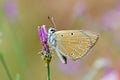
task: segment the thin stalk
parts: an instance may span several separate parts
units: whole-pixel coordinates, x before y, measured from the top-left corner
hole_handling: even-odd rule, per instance
[[[20,75],[18,73],[16,76],[16,80],[20,80]]]
[[[7,65],[5,61],[4,57],[2,53],[0,53],[0,59],[5,70],[8,76],[9,80],[13,80],[12,76],[11,75]]]
[[[47,80],[50,80],[50,63],[51,62],[47,61]]]

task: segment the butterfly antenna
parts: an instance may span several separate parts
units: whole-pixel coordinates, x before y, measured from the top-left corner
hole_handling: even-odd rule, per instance
[[[54,21],[54,18],[52,16],[48,16],[48,18],[52,24],[55,29],[56,29],[56,25]]]

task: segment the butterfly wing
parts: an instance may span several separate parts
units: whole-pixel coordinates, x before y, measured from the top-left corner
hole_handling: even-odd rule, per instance
[[[65,30],[63,31],[59,31],[55,32],[55,36],[57,47],[56,45],[57,50],[58,48],[60,52],[61,50],[62,55],[63,55],[70,58],[74,60],[76,60],[80,58],[86,54],[87,54],[87,53],[95,44],[98,38],[98,35],[94,33],[88,31],[80,30]]]
[[[94,32],[89,31],[85,30],[87,31],[83,31],[87,36],[88,34],[88,36],[90,39],[93,47],[95,45],[99,37],[99,34]]]

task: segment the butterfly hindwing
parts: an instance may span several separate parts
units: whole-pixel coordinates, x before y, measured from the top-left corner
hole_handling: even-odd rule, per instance
[[[62,30],[64,31],[59,31],[55,32],[55,36],[57,47],[56,45],[57,49],[59,49],[61,51],[62,55],[63,55],[72,59],[75,60],[80,58],[86,54],[87,54],[87,53],[95,43],[96,42],[98,37],[97,35],[92,33],[88,31],[80,30]]]
[[[91,40],[93,46],[94,46],[99,37],[99,34],[94,32],[88,31],[82,31],[87,35],[88,35]]]

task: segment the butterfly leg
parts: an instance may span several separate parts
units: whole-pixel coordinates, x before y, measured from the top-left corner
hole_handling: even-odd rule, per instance
[[[62,62],[62,63],[67,64],[67,58],[63,55],[61,53],[57,48],[56,51],[56,52],[58,56]]]

